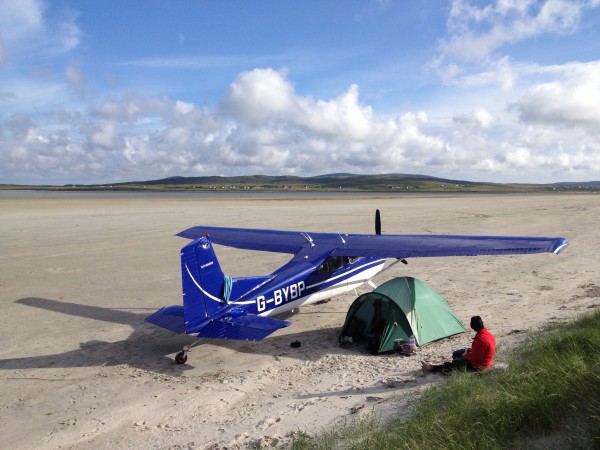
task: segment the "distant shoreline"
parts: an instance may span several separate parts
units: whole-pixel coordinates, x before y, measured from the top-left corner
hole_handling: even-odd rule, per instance
[[[299,191],[295,190],[283,191],[276,190],[254,191],[237,190],[233,191],[194,191],[168,190],[162,191],[150,190],[146,191],[136,190],[63,190],[28,189],[0,189],[0,199],[13,199],[17,200],[96,199],[113,200],[122,199],[170,199],[174,200],[197,199],[232,200],[255,199],[292,200],[297,199],[376,198],[459,197],[478,196],[533,196],[574,194],[578,195],[599,193],[596,191],[582,191],[568,190],[546,191],[502,192],[496,191],[474,191],[470,192],[462,191],[453,192],[423,191],[338,191]]]
[[[100,191],[206,193],[211,195],[225,193],[234,193],[238,194],[257,193],[261,195],[273,193],[313,193],[325,194],[338,193],[359,194],[368,193],[393,195],[422,193],[430,194],[467,193],[539,193],[567,191],[571,192],[600,192],[600,181],[572,182],[561,182],[540,184],[534,183],[507,183],[477,182],[440,178],[424,175],[402,174],[391,174],[363,175],[338,173],[310,177],[257,175],[245,176],[232,176],[172,177],[155,180],[94,184],[69,184],[57,185],[45,184],[37,185],[0,183],[0,190],[20,190],[82,192]]]

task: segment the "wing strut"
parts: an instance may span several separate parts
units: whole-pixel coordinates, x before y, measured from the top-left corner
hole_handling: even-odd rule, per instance
[[[314,244],[313,240],[308,233],[304,232],[300,234],[305,237],[308,242],[310,243],[311,247],[314,247],[315,244]]]

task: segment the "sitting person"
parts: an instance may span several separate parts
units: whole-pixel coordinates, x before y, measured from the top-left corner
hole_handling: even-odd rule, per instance
[[[490,368],[494,357],[496,344],[494,336],[486,329],[480,316],[472,316],[470,323],[470,327],[477,333],[470,349],[463,349],[453,352],[453,361],[444,363],[439,365],[434,365],[421,361],[423,372],[446,372],[457,369],[461,369],[469,371],[481,371]]]

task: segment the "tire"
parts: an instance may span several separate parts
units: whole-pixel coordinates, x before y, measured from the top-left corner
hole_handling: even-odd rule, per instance
[[[184,364],[187,360],[187,356],[186,352],[182,351],[178,352],[175,357],[175,362],[178,364]]]

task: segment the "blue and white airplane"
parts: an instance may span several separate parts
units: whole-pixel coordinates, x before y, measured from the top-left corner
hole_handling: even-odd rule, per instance
[[[567,239],[558,237],[478,236],[456,235],[381,235],[381,221],[376,211],[375,234],[341,234],[199,226],[182,231],[177,235],[193,240],[181,250],[183,305],[163,307],[145,320],[176,333],[196,334],[200,339],[190,346],[185,346],[174,358],[178,364],[186,363],[188,351],[202,338],[220,338],[258,341],[291,323],[270,317],[353,290],[382,271],[388,257],[406,263],[405,258],[521,254],[549,252],[559,254],[569,244]],[[243,249],[294,254],[290,261],[269,275],[233,278],[224,275],[213,249],[213,243]]]

